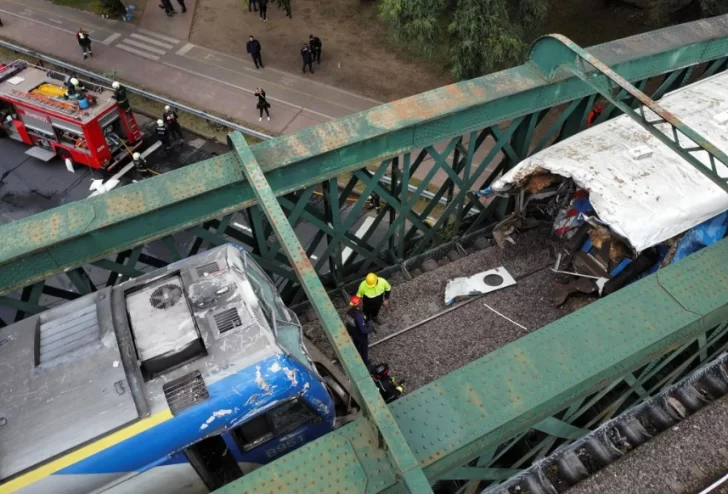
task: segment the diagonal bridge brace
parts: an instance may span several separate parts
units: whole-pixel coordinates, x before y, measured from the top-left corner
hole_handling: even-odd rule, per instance
[[[353,344],[339,316],[277,199],[260,166],[241,133],[235,132],[228,136],[228,144],[237,157],[245,177],[252,187],[258,203],[265,213],[273,229],[322,325],[324,331],[338,358],[352,382],[352,387],[368,420],[376,429],[381,447],[385,448],[393,471],[411,493],[432,493],[429,483],[388,407],[383,400],[370,375]]]
[[[548,81],[555,79],[558,69],[562,67],[574,74],[604,97],[617,108],[634,120],[655,137],[726,192],[728,192],[728,155],[679,119],[606,65],[569,39],[561,35],[547,35],[537,40],[532,46],[529,57],[529,64],[544,75]],[[637,111],[615,95],[618,90],[623,90],[641,104]],[[666,133],[657,126],[670,127]],[[645,107],[654,114],[646,115]]]

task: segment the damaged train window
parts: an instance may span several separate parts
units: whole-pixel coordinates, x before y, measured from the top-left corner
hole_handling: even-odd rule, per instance
[[[252,419],[233,430],[234,435],[244,451],[248,451],[272,439],[294,431],[302,426],[319,418],[313,410],[304,402],[300,400],[291,400],[259,416]]]

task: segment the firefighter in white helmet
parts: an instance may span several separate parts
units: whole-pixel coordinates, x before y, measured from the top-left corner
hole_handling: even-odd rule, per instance
[[[170,147],[170,141],[169,130],[162,119],[158,119],[157,122],[156,134],[157,136],[164,146],[167,151]]]
[[[117,81],[112,82],[112,87],[114,91],[113,97],[117,102],[120,108],[127,112],[131,112],[131,107],[129,103],[126,88]]]
[[[164,107],[164,111],[163,118],[166,125],[169,130],[171,137],[179,140],[183,140],[183,137],[181,127],[178,121],[178,116],[175,110],[168,105]]]

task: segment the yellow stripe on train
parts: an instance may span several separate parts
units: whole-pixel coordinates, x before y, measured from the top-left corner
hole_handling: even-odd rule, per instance
[[[87,445],[77,449],[55,460],[45,464],[0,485],[0,494],[9,494],[29,485],[98,453],[142,432],[143,432],[172,418],[172,412],[168,409],[134,423]]]

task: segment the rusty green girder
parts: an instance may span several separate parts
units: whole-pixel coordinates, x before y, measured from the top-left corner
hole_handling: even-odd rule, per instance
[[[320,276],[331,289],[374,269],[403,264],[444,242],[457,245],[460,239],[494,223],[505,210],[503,202],[484,207],[473,194],[526,156],[581,130],[602,88],[585,73],[553,72],[538,54],[530,64],[390,103],[365,112],[249,147],[238,134],[231,137],[231,152],[223,156],[0,227],[0,305],[16,309],[16,319],[43,310],[42,297],[72,298],[95,289],[89,271],[109,271],[107,285],[141,274],[143,266],[157,266],[231,240],[250,245],[254,257],[270,273],[284,280],[288,301],[307,294],[366,410],[366,416],[229,486],[224,492],[334,491],[427,490],[427,482],[447,478],[498,480],[562,443],[582,434],[617,410],[586,419],[585,411],[621,392],[616,402],[624,406],[678,378],[694,363],[704,361],[725,347],[728,298],[725,269],[716,266],[728,247],[725,242],[491,354],[411,394],[389,408],[381,403],[323,291]],[[588,51],[631,85],[619,94],[608,93],[612,104],[602,113],[601,120],[629,111],[649,85],[653,100],[697,77],[708,77],[728,66],[728,21],[720,17],[602,45]],[[380,195],[386,205],[361,239],[349,233],[371,191]],[[531,429],[545,436],[537,446],[515,463],[502,460]],[[304,222],[318,229],[311,246],[302,247],[292,227]],[[235,228],[234,214],[247,213],[250,234]],[[175,236],[182,232],[195,238],[191,248],[183,252]],[[313,249],[325,239],[326,249],[313,266],[310,260]],[[166,259],[149,253],[151,245],[167,249]],[[314,194],[323,194],[323,208],[311,206]],[[58,288],[58,278],[71,282],[73,290]],[[447,177],[430,191],[439,170]],[[664,367],[678,357],[688,365]],[[554,66],[571,60],[554,54]],[[385,226],[384,236],[374,237],[375,228]],[[341,247],[351,248],[351,256],[344,260]],[[348,201],[354,203],[344,215],[341,205]]]

